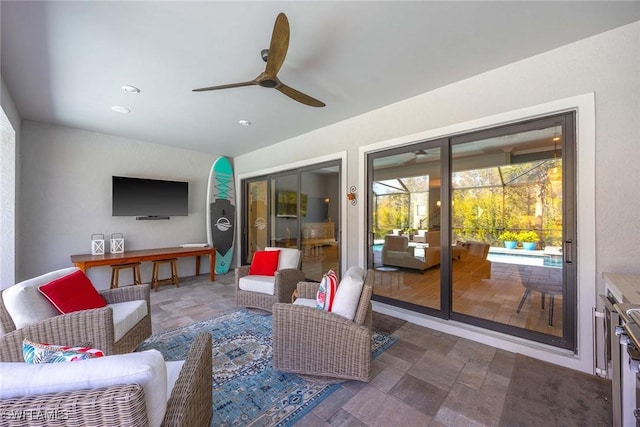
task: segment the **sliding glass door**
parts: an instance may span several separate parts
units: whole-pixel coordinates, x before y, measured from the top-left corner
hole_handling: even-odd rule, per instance
[[[340,272],[339,196],[340,172],[340,162],[334,161],[261,177],[244,180],[242,184],[243,195],[247,208],[244,213],[243,224],[242,264],[250,263],[254,252],[269,246],[276,247],[299,248],[302,252],[302,269],[309,280],[319,280],[330,269]]]
[[[369,154],[368,175],[370,189],[369,212],[370,249],[369,264],[375,271],[374,299],[447,319],[451,319],[569,349],[575,348],[576,269],[575,226],[575,154],[574,113],[569,113]]]
[[[269,245],[268,236],[268,181],[263,179],[246,183],[246,216],[244,229],[247,234],[245,247],[247,259],[252,259],[254,252],[262,250]]]
[[[375,272],[378,286],[374,287],[374,294],[382,300],[394,301],[401,305],[414,307],[435,314],[441,310],[441,282],[440,269],[428,267],[440,265],[440,255],[432,248],[440,246],[441,210],[440,180],[441,174],[441,142],[435,141],[430,143],[413,146],[408,151],[405,147],[369,156],[370,185],[371,189],[369,211],[371,238],[369,242],[370,266]]]

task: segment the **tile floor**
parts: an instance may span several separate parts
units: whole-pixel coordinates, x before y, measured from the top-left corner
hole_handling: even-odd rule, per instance
[[[382,315],[374,315],[374,326],[386,332],[390,332],[398,337],[398,342],[373,361],[371,383],[350,381],[345,383],[296,424],[300,426],[499,426],[502,412],[515,358],[515,354]],[[179,289],[167,284],[151,295],[153,332],[158,333],[236,310],[233,272],[226,275],[218,275],[216,282],[210,283],[206,279],[182,278]],[[571,419],[559,425],[571,426]],[[531,425],[529,421],[521,425]]]

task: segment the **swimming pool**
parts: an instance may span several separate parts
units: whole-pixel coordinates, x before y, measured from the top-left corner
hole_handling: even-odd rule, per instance
[[[558,268],[562,268],[562,253],[551,253],[543,251],[527,251],[523,249],[510,249],[495,247],[490,247],[487,259],[492,262],[498,262],[503,263]],[[374,263],[381,263],[381,255],[382,243],[375,243],[373,247]],[[415,248],[415,256],[423,256],[424,249],[420,248]]]
[[[521,249],[509,250],[495,247],[491,247],[488,254],[487,259],[492,262],[499,262],[504,263],[558,268],[562,268],[562,254],[556,254],[546,253],[542,251],[528,251]]]

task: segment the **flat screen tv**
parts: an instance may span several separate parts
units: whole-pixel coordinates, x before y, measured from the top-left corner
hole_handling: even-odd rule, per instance
[[[276,216],[283,218],[297,218],[297,203],[298,193],[293,191],[279,191],[277,195]],[[302,217],[306,217],[307,203],[307,194],[300,194],[301,201],[300,206],[301,211],[300,213]]]
[[[188,216],[188,182],[172,181],[116,176],[112,176],[112,216],[134,216],[140,219],[167,219],[171,216]]]

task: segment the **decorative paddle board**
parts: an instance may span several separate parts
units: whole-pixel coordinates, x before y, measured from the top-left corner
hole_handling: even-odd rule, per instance
[[[209,176],[209,181],[207,195],[207,236],[209,245],[214,246],[216,251],[215,274],[226,274],[230,268],[234,250],[235,226],[235,216],[236,208],[233,169],[228,157],[219,157],[213,164]]]

